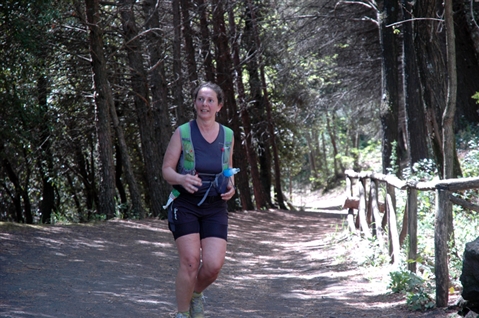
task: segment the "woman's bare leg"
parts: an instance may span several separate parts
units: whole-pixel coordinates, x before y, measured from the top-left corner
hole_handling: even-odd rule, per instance
[[[189,310],[191,298],[192,298],[193,291],[197,282],[197,277],[200,264],[200,252],[201,244],[199,234],[195,233],[179,237],[176,241],[177,248],[179,255],[180,264],[176,279],[176,297],[179,312],[185,312]]]
[[[194,289],[195,292],[199,293],[203,291],[216,280],[224,263],[226,251],[227,242],[223,239],[214,237],[208,237],[201,240],[202,254],[202,264],[198,272],[196,282]]]

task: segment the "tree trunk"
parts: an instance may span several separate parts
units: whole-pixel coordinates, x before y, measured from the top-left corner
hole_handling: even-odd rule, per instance
[[[412,169],[414,164],[422,159],[428,158],[428,150],[426,137],[427,133],[425,122],[425,112],[422,101],[421,90],[415,51],[414,40],[413,41],[414,34],[413,21],[403,23],[403,81],[404,101],[406,117],[407,140],[409,165]],[[402,0],[402,9],[404,20],[409,20],[413,18],[411,13],[413,10],[411,3],[406,0]]]
[[[254,40],[252,20],[250,9],[247,5],[246,10],[246,19],[242,41],[249,57],[245,63],[248,76],[250,96],[248,112],[249,112],[252,124],[252,134],[251,138],[257,140],[257,152],[259,171],[258,175],[252,175],[252,178],[258,178],[260,181],[260,190],[264,199],[265,206],[262,206],[262,209],[273,206],[271,195],[271,182],[272,178],[271,171],[271,158],[268,132],[264,124],[267,121],[264,115],[265,111],[261,90],[261,85],[259,73],[259,67],[257,59],[258,52],[255,50],[256,45]]]
[[[386,174],[391,166],[391,160],[393,153],[398,151],[394,149],[393,144],[399,140],[398,131],[399,98],[398,89],[399,85],[398,80],[398,62],[397,64],[398,52],[396,39],[392,28],[386,26],[397,21],[397,15],[399,10],[397,1],[389,0],[384,0],[383,9],[378,16],[379,26],[379,34],[382,57],[382,83],[381,87],[382,93],[382,97],[380,109],[380,115],[383,135],[382,140],[382,159],[383,173]],[[395,158],[400,158],[396,154]]]
[[[232,79],[232,64],[229,45],[228,44],[229,40],[226,31],[224,16],[224,11],[222,3],[222,0],[213,0],[212,5],[214,8],[212,17],[213,29],[213,34],[212,39],[216,49],[215,50],[216,54],[215,58],[216,62],[216,83],[223,89],[225,97],[224,104],[224,110],[219,113],[219,121],[225,125],[230,117],[231,119],[233,110],[230,106],[236,104],[234,96],[234,87]]]
[[[99,149],[100,163],[100,203],[99,212],[105,214],[108,220],[115,216],[115,183],[113,157],[113,148],[110,129],[110,108],[113,107],[113,101],[107,76],[106,63],[104,55],[103,46],[102,31],[99,26],[99,0],[85,0],[87,21],[89,30],[90,48],[91,61],[95,91],[96,117],[96,125]]]
[[[173,81],[171,84],[174,100],[174,105],[176,105],[177,115],[177,124],[180,125],[187,122],[190,117],[188,114],[189,113],[184,103],[183,90],[183,84],[184,82],[182,72],[181,45],[182,40],[181,37],[181,25],[180,0],[176,0],[172,2],[173,24],[173,43],[172,47],[173,55]]]
[[[470,38],[476,54],[479,54],[479,30],[478,23],[475,12],[474,8],[475,8],[474,2],[469,2],[465,1],[464,4],[464,13],[465,17],[461,24],[460,20],[456,22],[460,28],[464,24],[470,34]]]
[[[87,214],[86,218],[82,213],[80,216],[80,221],[89,221],[90,219],[93,208],[99,206],[99,197],[95,181],[95,165],[93,160],[89,163],[86,159],[84,155],[83,150],[79,144],[75,142],[73,151],[73,155],[75,166],[70,166],[66,163],[71,171],[75,173],[83,184],[83,188],[85,200],[85,206]],[[93,151],[91,148],[90,150],[92,153]]]
[[[247,181],[248,177],[247,170],[247,161],[241,159],[246,157],[243,145],[241,141],[239,121],[233,81],[233,63],[230,52],[228,35],[226,30],[223,4],[221,0],[213,0],[212,4],[214,8],[212,19],[214,32],[213,35],[213,42],[216,47],[216,56],[217,84],[222,87],[225,96],[224,105],[224,109],[219,116],[219,120],[232,128],[234,132],[235,144],[233,155],[235,165],[239,166],[240,170],[238,177],[243,189],[247,186]],[[252,204],[251,199],[246,197],[250,191],[239,191],[240,198],[242,206],[247,206]],[[237,210],[238,208],[235,204],[235,200],[229,200],[228,205],[230,210]]]
[[[162,214],[162,203],[165,198],[160,191],[161,187],[161,166],[158,159],[162,156],[158,150],[157,141],[155,137],[152,112],[148,90],[147,74],[143,66],[142,48],[138,35],[138,29],[132,9],[135,0],[120,0],[119,3],[122,6],[121,11],[121,17],[123,26],[125,41],[130,69],[132,73],[131,78],[132,91],[134,95],[134,102],[138,119],[142,149],[144,159],[150,204],[150,212],[156,217]]]
[[[330,113],[332,118],[331,119],[329,118],[329,114],[326,114],[327,131],[330,137],[331,142],[333,150],[333,154],[332,155],[333,159],[334,175],[334,179],[341,179],[345,176],[343,176],[344,168],[341,161],[337,159],[339,152],[337,144],[337,139],[335,129],[335,112],[333,109]],[[332,119],[332,124],[331,126],[331,121]]]
[[[210,51],[210,33],[208,28],[207,11],[207,5],[204,0],[196,0],[197,4],[200,22],[201,40],[201,52],[203,59],[203,65],[205,72],[205,81],[215,82],[215,79],[212,55]]]
[[[245,93],[245,89],[243,84],[241,64],[239,54],[239,47],[238,42],[235,36],[232,36],[233,40],[232,45],[234,68],[236,72],[237,76],[235,80],[237,86],[239,105],[240,103],[240,116],[243,124],[243,128],[245,135],[245,140],[243,149],[247,156],[250,170],[252,178],[253,188],[253,192],[255,197],[256,207],[259,210],[266,205],[262,192],[260,191],[261,187],[259,180],[256,176],[260,176],[257,165],[257,157],[252,145],[252,133],[251,122],[247,110]],[[248,180],[248,174],[246,169],[239,179],[235,181],[239,190],[243,210],[252,210],[254,209],[251,197],[251,193]],[[236,28],[234,12],[232,7],[230,7],[229,16],[230,33],[233,34],[237,32]],[[243,144],[241,138],[235,141],[235,145]],[[244,166],[248,166],[245,161],[240,159]],[[236,135],[239,136],[238,132]]]
[[[309,131],[305,131],[303,135],[306,141],[309,151],[308,155],[310,166],[311,175],[312,175],[315,180],[314,183],[317,184],[318,182],[318,175],[316,165],[315,153],[315,149],[313,145],[312,139]]]
[[[454,152],[455,148],[454,127],[454,117],[456,109],[457,85],[456,58],[454,24],[452,6],[452,0],[445,0],[445,13],[447,60],[447,74],[448,78],[447,85],[447,103],[442,116],[443,134],[444,171],[444,177],[447,179],[454,178]]]
[[[324,169],[324,161],[323,161],[326,156],[322,151],[321,146],[320,135],[317,129],[312,129],[311,132],[312,136],[312,140],[313,156],[315,163],[316,175],[319,179],[321,173],[323,173]]]
[[[145,0],[143,3],[143,9],[146,16],[150,17],[145,26],[146,29],[155,29],[155,32],[149,32],[146,34],[149,62],[149,85],[152,96],[151,106],[155,140],[158,144],[158,154],[156,158],[156,165],[161,168],[163,160],[163,155],[166,151],[172,132],[172,126],[170,120],[169,109],[169,105],[167,101],[168,91],[165,73],[164,54],[164,43],[159,23],[160,19],[156,0]],[[159,178],[156,182],[158,187],[158,195],[165,201],[168,197],[171,187],[163,178]],[[162,211],[161,217],[166,217],[166,211]],[[162,170],[159,170],[160,175]]]
[[[185,46],[184,50],[186,55],[186,61],[188,72],[188,81],[189,79],[188,91],[192,91],[199,85],[195,55],[195,48],[192,37],[194,35],[193,30],[191,26],[191,20],[189,11],[191,6],[191,0],[180,0],[182,16],[183,35]]]
[[[128,204],[128,201],[126,193],[125,187],[123,184],[122,178],[123,174],[123,164],[121,158],[121,154],[120,147],[117,142],[116,144],[115,142],[115,159],[116,157],[115,166],[115,176],[116,188],[118,192],[119,199],[120,205],[119,209],[121,213],[126,215],[128,211],[127,210],[126,208]],[[113,115],[112,118],[113,120]]]
[[[328,162],[327,160],[327,156],[328,150],[327,152],[326,142],[324,134],[324,132],[321,132],[320,135],[321,144],[322,152],[324,154],[322,157],[322,167],[321,172],[322,170],[323,175],[327,176],[329,172]]]
[[[445,32],[439,32],[441,29],[441,22],[433,21],[424,21],[415,24],[416,38],[415,44],[420,77],[423,90],[423,98],[426,109],[427,127],[432,149],[441,179],[445,178],[444,173],[445,169],[444,164],[445,160],[443,150],[443,113],[446,107],[446,102],[448,99],[447,93],[448,73],[446,63],[447,57]],[[418,16],[432,18],[437,18],[437,12],[444,12],[443,2],[431,0],[428,1],[417,1],[415,7]],[[457,176],[461,174],[455,149],[455,143],[453,143],[452,157],[453,163],[453,174]],[[457,102],[457,94],[454,102]]]
[[[264,65],[261,58],[262,54],[260,52],[261,44],[259,36],[259,31],[257,27],[257,23],[255,15],[255,11],[252,5],[251,0],[248,0],[248,5],[251,13],[251,17],[253,36],[255,40],[256,46],[256,50],[258,57],[258,62],[260,67],[260,71],[261,87],[263,91],[263,97],[266,109],[267,119],[267,124],[273,153],[274,161],[275,183],[275,191],[277,202],[280,208],[286,210],[287,208],[284,202],[284,200],[281,183],[281,172],[279,160],[279,157],[276,140],[276,135],[274,129],[274,121],[273,121],[271,105],[269,100],[269,96],[266,83]]]
[[[455,116],[455,126],[459,127],[465,123],[477,124],[479,121],[479,114],[476,101],[470,97],[475,94],[479,89],[477,83],[479,83],[479,50],[479,46],[477,52],[475,45],[479,45],[479,27],[477,27],[478,20],[477,15],[478,1],[471,2],[467,1],[453,1],[454,32],[455,36],[456,56],[457,84],[457,102]],[[476,21],[467,20],[471,11],[469,5],[474,5],[476,9]],[[454,174],[458,176],[460,172],[454,164]]]
[[[443,134],[444,171],[444,177],[447,179],[455,178],[455,159],[457,156],[455,145],[454,119],[456,110],[457,92],[457,79],[455,33],[453,11],[453,0],[445,0],[445,12],[446,42],[448,82],[447,83],[447,103],[442,116]],[[447,239],[454,243],[453,234],[454,236],[453,219],[452,204],[448,202],[446,211],[448,223],[447,222],[448,235]]]
[[[116,132],[118,144],[117,145],[118,152],[117,159],[118,163],[117,164],[118,167],[123,167],[125,171],[125,178],[128,185],[130,195],[132,203],[132,214],[139,217],[140,219],[145,218],[147,214],[143,206],[141,199],[141,195],[138,184],[134,175],[133,168],[131,164],[130,156],[128,150],[123,130],[120,124],[117,114],[116,109],[112,107],[111,114],[114,128]],[[120,176],[120,170],[117,174],[117,180]]]
[[[41,223],[51,223],[51,216],[55,206],[55,191],[53,183],[54,178],[53,165],[53,156],[51,148],[50,130],[45,119],[40,124],[40,130],[39,135],[40,139],[38,148],[41,150],[39,156],[38,165],[42,180],[42,195],[40,205]],[[41,114],[41,118],[46,119],[47,113],[47,98],[48,92],[47,83],[47,79],[43,74],[39,76],[37,84],[38,94],[38,103]]]
[[[11,195],[15,208],[15,214],[14,218],[16,222],[20,223],[24,222],[28,224],[33,224],[33,219],[30,211],[30,216],[27,216],[26,205],[29,200],[28,194],[23,188],[20,183],[20,181],[12,166],[10,162],[7,158],[3,158],[2,163],[4,169],[8,177],[14,186],[15,189],[15,193]],[[24,203],[25,209],[25,213],[23,213],[21,202],[21,197]]]

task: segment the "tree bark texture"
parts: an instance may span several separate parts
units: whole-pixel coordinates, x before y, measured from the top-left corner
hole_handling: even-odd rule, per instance
[[[27,191],[21,185],[18,176],[13,169],[12,165],[7,158],[3,158],[2,163],[4,169],[8,177],[14,186],[15,192],[10,194],[15,206],[15,214],[14,218],[16,222],[20,223],[24,222],[28,224],[33,224],[33,217],[31,211],[31,206],[29,196]],[[23,199],[24,209],[22,209],[22,201]],[[29,173],[26,175],[29,176]]]
[[[414,42],[414,21],[403,23],[403,83],[404,101],[406,117],[407,140],[408,150],[409,164],[412,169],[414,164],[422,159],[428,158],[427,133],[425,122],[425,112],[422,101],[421,93],[421,89],[416,58]],[[402,0],[402,11],[404,20],[411,20],[413,17],[411,13],[413,8],[410,1]]]
[[[238,39],[233,35],[234,39],[232,43],[233,59],[234,68],[236,72],[236,77],[235,81],[237,88],[239,104],[239,113],[243,126],[244,134],[245,132],[243,150],[248,158],[247,163],[239,158],[240,162],[243,161],[245,166],[249,166],[253,187],[253,191],[257,209],[259,210],[266,205],[261,190],[261,184],[258,178],[253,176],[259,176],[259,173],[257,165],[257,157],[252,145],[252,130],[250,117],[247,111],[245,91],[243,83],[241,63],[240,60]],[[243,209],[254,209],[253,203],[251,197],[251,193],[248,180],[248,172],[245,170],[238,180],[234,180],[238,186]],[[237,32],[233,8],[231,7],[228,13],[229,17],[230,33]],[[240,137],[237,141],[235,138],[235,146],[239,143],[243,144],[243,143]],[[236,135],[240,135],[237,131]],[[236,122],[236,116],[234,120]]]
[[[176,105],[177,121],[178,126],[189,121],[188,111],[184,102],[183,91],[183,87],[184,81],[182,73],[182,68],[181,45],[182,41],[181,32],[181,27],[182,23],[180,9],[180,0],[171,1],[172,5],[173,21],[173,41],[172,45],[173,57],[173,80],[171,84],[174,101],[174,105]]]
[[[79,175],[84,188],[84,192],[86,211],[86,218],[83,213],[80,217],[81,222],[87,221],[91,219],[92,210],[96,206],[97,208],[100,204],[99,202],[100,200],[97,185],[95,181],[96,177],[96,171],[93,157],[86,158],[82,148],[78,143],[75,143],[73,151],[74,153],[74,158],[75,166],[69,166],[69,169]],[[92,154],[94,146],[92,144],[89,149]]]
[[[128,151],[128,147],[125,138],[124,133],[119,121],[115,107],[111,108],[111,114],[113,125],[116,133],[117,139],[118,150],[117,161],[121,162],[116,165],[124,168],[125,176],[126,181],[128,185],[130,196],[132,204],[132,213],[138,215],[139,219],[145,218],[147,214],[142,204],[141,195],[138,184],[134,175],[133,168],[131,164],[130,156]],[[119,178],[121,173],[117,173],[117,181]]]
[[[203,59],[203,66],[205,70],[205,80],[207,81],[214,82],[215,80],[214,70],[213,63],[213,58],[212,54],[210,50],[210,33],[208,27],[207,10],[207,5],[204,0],[196,0],[199,16],[200,21],[201,43],[201,52]]]
[[[53,155],[51,149],[52,144],[50,136],[50,131],[48,125],[49,120],[45,120],[40,124],[39,141],[39,148],[41,151],[38,164],[40,174],[41,174],[43,188],[42,189],[42,197],[40,205],[41,221],[43,223],[51,223],[51,216],[55,206],[55,190],[53,182]],[[46,77],[42,74],[38,78],[37,86],[38,92],[38,102],[39,108],[42,113],[42,118],[47,119],[47,113],[48,82]]]
[[[168,91],[165,73],[164,52],[164,43],[163,34],[158,31],[160,27],[159,23],[160,19],[159,12],[160,8],[156,7],[157,0],[144,0],[143,5],[144,14],[148,17],[145,27],[148,29],[155,29],[155,32],[148,32],[146,35],[149,68],[148,73],[149,82],[148,82],[152,97],[151,106],[152,124],[154,128],[154,134],[157,145],[158,156],[154,159],[161,175],[161,168],[163,159],[163,155],[166,151],[169,141],[173,131],[170,118],[169,105],[167,99]],[[161,177],[156,181],[158,186],[158,195],[163,201],[167,199],[172,187]],[[162,211],[161,216],[166,216],[166,211]]]
[[[479,35],[477,8],[479,8],[479,3],[476,1],[471,2],[467,1],[453,1],[453,13],[456,54],[457,86],[457,104],[454,123],[456,127],[460,127],[466,123],[476,124],[479,120],[479,114],[477,105],[475,100],[471,98],[479,89],[477,83],[479,83],[479,51],[476,51],[475,44],[479,44],[479,38],[475,37]],[[475,22],[468,20],[468,14],[470,14],[470,9],[469,5],[473,5],[476,9]],[[456,166],[455,173],[457,173]]]
[[[276,135],[274,131],[274,123],[272,115],[271,104],[269,100],[269,96],[266,83],[264,65],[263,65],[260,52],[261,44],[257,27],[257,23],[255,10],[252,5],[251,0],[248,0],[248,5],[250,9],[253,35],[256,45],[256,50],[255,50],[258,54],[258,62],[260,67],[260,71],[261,87],[263,91],[263,98],[265,105],[267,117],[267,124],[270,137],[271,146],[273,153],[274,160],[273,162],[274,166],[275,178],[275,193],[277,202],[280,208],[286,210],[287,208],[284,201],[283,193],[281,183],[281,173],[279,161],[279,157],[276,139]]]
[[[267,205],[261,208],[267,208],[273,206],[271,195],[271,183],[272,179],[271,168],[271,164],[272,160],[270,150],[270,137],[266,126],[265,109],[265,105],[263,101],[259,71],[259,64],[257,58],[258,53],[256,47],[250,6],[246,6],[246,17],[243,37],[242,41],[249,57],[246,62],[246,66],[250,95],[248,112],[249,112],[252,124],[252,134],[251,138],[257,140],[257,144],[256,149],[258,156],[259,173],[256,177],[260,179],[261,187],[260,191],[263,193],[263,197]],[[251,178],[256,178],[253,174]]]
[[[154,130],[152,111],[148,89],[147,73],[145,69],[142,54],[142,46],[137,33],[139,33],[132,7],[136,1],[133,0],[120,0],[121,9],[120,10],[123,27],[125,42],[131,75],[131,82],[133,98],[137,115],[140,134],[141,144],[145,167],[149,195],[150,211],[154,217],[161,215],[163,202],[167,198],[162,195],[160,182],[161,178],[160,152],[158,150],[158,142],[155,137]]]
[[[448,96],[448,83],[449,79],[448,68],[452,66],[448,60],[445,28],[444,23],[433,20],[425,20],[415,24],[416,41],[415,42],[421,85],[423,88],[423,99],[426,109],[426,120],[429,138],[439,173],[441,178],[448,178],[444,175],[445,171],[444,163],[445,161],[443,150],[444,142],[443,137],[444,133],[443,128],[443,117],[447,102],[451,96]],[[443,1],[433,0],[416,1],[415,8],[416,16],[428,18],[437,18],[437,14],[445,15]],[[474,72],[475,76],[479,76],[479,71],[470,66],[470,62],[463,61],[466,56],[465,52],[463,57],[456,56],[452,62],[457,72],[466,81],[470,81],[467,76],[462,74],[469,74],[469,71]],[[458,157],[455,148],[455,142],[451,150],[452,157],[448,160],[453,160],[453,175],[461,175]],[[457,76],[456,74],[455,83],[456,89],[454,103],[457,103],[459,95],[466,96],[467,92],[462,90],[469,85],[457,86]],[[452,46],[456,44],[458,40],[453,40]],[[472,101],[466,101],[462,103],[474,102]],[[461,93],[457,94],[460,87]],[[469,93],[469,98],[474,93]],[[460,30],[467,30],[465,27]],[[458,21],[457,24],[463,24]],[[457,60],[461,62],[456,64]]]
[[[107,75],[106,64],[103,47],[102,31],[99,25],[100,21],[99,12],[99,0],[85,0],[87,21],[89,30],[90,49],[91,61],[95,91],[96,117],[96,122],[100,161],[100,203],[99,212],[105,214],[108,220],[115,216],[115,184],[113,154],[113,147],[110,128],[110,108],[113,104],[113,100]]]
[[[190,92],[194,90],[199,84],[198,79],[197,66],[195,56],[195,47],[192,38],[194,34],[191,25],[190,9],[192,0],[180,0],[182,17],[182,26],[185,49],[184,49],[186,56],[186,62],[188,73],[188,78],[189,82],[187,86]]]
[[[395,36],[392,28],[385,26],[398,21],[397,17],[399,9],[397,1],[391,0],[385,0],[383,3],[383,10],[378,14],[380,43],[382,55],[382,83],[381,87],[382,95],[380,110],[380,116],[382,128],[382,159],[383,173],[386,174],[391,166],[391,160],[393,152],[397,152],[397,148],[393,149],[393,143],[399,141],[398,128],[399,98],[398,90],[399,84],[397,59],[399,50]]]
[[[447,79],[447,103],[442,115],[443,135],[444,172],[444,176],[446,179],[453,178],[454,168],[453,170],[454,160],[455,145],[454,124],[454,120],[456,108],[457,88],[456,52],[455,45],[454,23],[453,16],[452,0],[445,0],[445,14],[444,14],[446,33]]]

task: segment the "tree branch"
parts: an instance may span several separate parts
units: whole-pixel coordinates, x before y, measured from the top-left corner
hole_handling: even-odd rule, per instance
[[[430,18],[412,18],[414,19],[410,19],[401,21],[387,25],[386,26],[386,27],[390,27],[402,24],[404,23],[413,21],[418,20],[429,20],[441,22],[444,22],[444,19]]]

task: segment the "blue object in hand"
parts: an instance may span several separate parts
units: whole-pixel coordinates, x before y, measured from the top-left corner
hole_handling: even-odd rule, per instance
[[[240,169],[238,168],[228,168],[223,171],[223,175],[224,177],[220,187],[220,193],[225,193],[227,190],[227,186],[229,182],[231,176],[232,176],[240,171]]]
[[[240,171],[240,168],[228,168],[223,171],[223,175],[228,178],[232,176]]]

